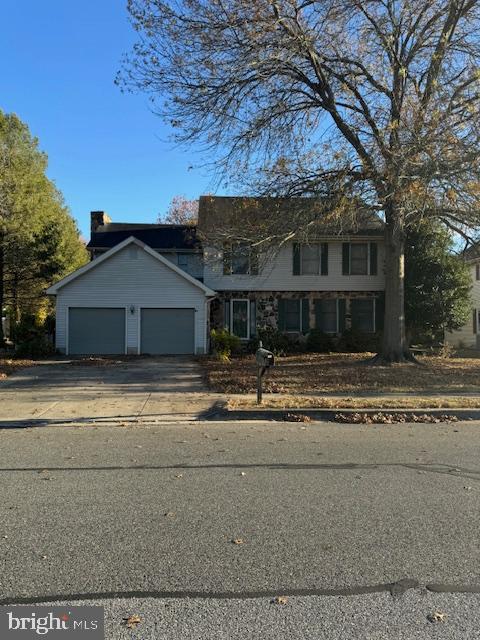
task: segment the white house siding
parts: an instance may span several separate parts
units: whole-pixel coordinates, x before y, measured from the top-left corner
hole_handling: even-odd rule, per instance
[[[59,351],[66,352],[67,348],[68,318],[68,307],[125,307],[127,320],[126,335],[127,353],[138,353],[139,335],[140,307],[161,308],[195,308],[195,353],[204,353],[206,346],[206,297],[203,291],[174,272],[139,247],[127,246],[99,265],[67,284],[58,291],[56,298],[56,346]],[[134,314],[129,313],[132,305],[136,308]]]
[[[356,237],[354,241],[365,242],[377,241],[378,250],[378,267],[376,276],[360,276],[342,275],[342,242],[337,240],[332,241],[324,240],[318,242],[329,242],[328,276],[314,275],[293,275],[293,244],[289,243],[280,249],[273,259],[268,260],[267,264],[261,266],[259,275],[255,276],[245,275],[223,275],[223,260],[220,254],[210,249],[205,249],[204,283],[209,287],[217,291],[319,291],[382,291],[385,285],[384,270],[384,242],[371,237],[365,238]]]
[[[476,266],[473,262],[470,266],[470,270],[472,281],[471,299],[472,305],[472,311],[466,324],[457,331],[445,333],[445,341],[455,347],[480,348],[480,327],[479,323],[480,317],[480,280],[476,281]],[[477,334],[473,330],[473,312],[475,309],[477,316]],[[479,337],[477,343],[477,335]]]

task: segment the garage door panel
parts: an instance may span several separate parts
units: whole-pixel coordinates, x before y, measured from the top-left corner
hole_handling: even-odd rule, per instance
[[[125,308],[69,308],[69,355],[109,355],[125,353]]]
[[[194,309],[177,309],[143,308],[141,312],[141,353],[156,355],[167,355],[194,354]]]

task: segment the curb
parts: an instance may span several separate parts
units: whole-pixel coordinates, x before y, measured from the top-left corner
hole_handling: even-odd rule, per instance
[[[454,416],[460,421],[480,420],[480,409],[429,409],[355,409],[304,409],[300,408],[290,409],[263,409],[229,410],[221,408],[202,419],[209,421],[231,421],[256,420],[294,422],[286,419],[286,414],[299,414],[307,416],[313,421],[332,422],[339,424],[358,424],[354,422],[339,422],[334,419],[337,414],[347,415],[363,414],[372,416],[379,413],[386,414],[425,415],[433,417],[444,415]]]

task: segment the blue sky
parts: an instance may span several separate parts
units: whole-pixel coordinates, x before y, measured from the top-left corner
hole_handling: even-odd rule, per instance
[[[192,152],[175,148],[168,140],[169,132],[160,119],[151,113],[144,95],[122,94],[113,82],[123,53],[129,50],[136,36],[128,21],[125,0],[46,0],[2,0],[2,23],[0,39],[0,108],[7,112],[14,112],[27,123],[49,157],[49,174],[62,192],[84,236],[89,237],[89,210],[106,210],[115,221],[154,222],[158,214],[165,212],[173,196],[180,195],[192,198],[212,190],[211,180],[204,170],[188,169],[200,160]]]

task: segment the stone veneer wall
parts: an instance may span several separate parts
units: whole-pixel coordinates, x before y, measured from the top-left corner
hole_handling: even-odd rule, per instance
[[[329,291],[323,292],[301,292],[235,291],[226,291],[218,294],[218,298],[211,302],[211,328],[223,328],[223,302],[232,299],[247,299],[256,301],[256,323],[258,327],[269,326],[277,329],[278,311],[278,298],[302,299],[307,297],[310,301],[310,327],[315,327],[315,308],[314,301],[318,299],[335,298],[346,298],[346,328],[350,327],[350,300],[354,298],[367,298],[378,297],[384,292],[360,291],[350,292],[346,291],[342,292]]]

